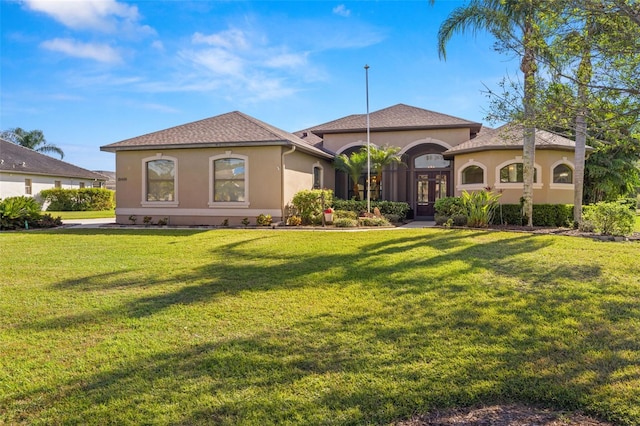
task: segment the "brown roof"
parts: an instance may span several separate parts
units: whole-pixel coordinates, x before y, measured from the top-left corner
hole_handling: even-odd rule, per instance
[[[287,132],[238,111],[232,112],[166,129],[103,146],[100,150],[112,152],[120,150],[132,150],[166,148],[184,148],[207,147],[280,145],[295,146],[305,151],[330,159],[331,155],[307,143],[294,134]]]
[[[15,173],[41,175],[88,179],[103,181],[107,180],[106,176],[96,173],[40,153],[28,148],[19,145],[0,138],[0,171]]]
[[[509,123],[495,129],[484,129],[479,133],[477,137],[447,150],[444,154],[448,158],[459,154],[490,150],[509,150],[522,149],[524,136],[524,127],[519,124]],[[551,149],[573,151],[575,150],[575,142],[569,139],[555,133],[540,129],[536,129],[535,136],[535,141],[536,149]],[[591,151],[594,149],[588,146],[586,151]]]
[[[369,127],[371,131],[385,131],[438,128],[470,128],[473,134],[479,132],[482,124],[436,112],[403,104],[393,106],[369,113]],[[366,114],[356,114],[316,126],[309,130],[320,137],[328,133],[349,133],[366,131]]]

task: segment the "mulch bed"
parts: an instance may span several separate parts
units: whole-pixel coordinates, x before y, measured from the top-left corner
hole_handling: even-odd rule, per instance
[[[420,415],[395,424],[395,426],[459,426],[463,425],[470,426],[612,426],[612,424],[589,417],[577,412],[565,412],[516,404],[514,405],[497,405],[485,407],[436,411],[427,415]]]

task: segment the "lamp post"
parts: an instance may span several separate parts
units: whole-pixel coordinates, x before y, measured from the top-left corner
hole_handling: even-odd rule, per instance
[[[371,169],[370,146],[370,133],[369,100],[369,94],[368,73],[369,67],[367,63],[364,67],[365,71],[366,85],[366,117],[367,139],[367,212],[371,214],[371,202],[370,198],[371,182]]]

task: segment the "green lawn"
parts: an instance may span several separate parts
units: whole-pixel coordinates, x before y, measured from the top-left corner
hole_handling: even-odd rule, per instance
[[[0,233],[0,424],[301,424],[385,424],[435,409],[496,403],[519,402],[586,412],[622,425],[640,425],[640,243],[597,242],[584,238],[496,232],[433,229],[342,232],[266,230],[68,230]]]
[[[55,217],[59,216],[64,220],[86,219],[103,218],[115,218],[115,210],[107,210],[103,211],[49,211],[43,212]]]

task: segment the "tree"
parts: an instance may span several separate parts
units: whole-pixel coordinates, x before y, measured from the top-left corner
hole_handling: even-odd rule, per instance
[[[400,148],[391,146],[377,147],[371,144],[370,149],[370,155],[372,168],[376,173],[376,181],[378,184],[378,199],[381,199],[382,175],[384,168],[393,164],[404,164],[401,157],[398,153],[400,152]]]
[[[544,1],[538,0],[472,0],[469,4],[456,8],[441,25],[438,34],[438,49],[440,57],[446,60],[446,45],[454,33],[463,32],[470,28],[474,31],[483,30],[490,32],[504,49],[517,51],[521,58],[520,68],[524,76],[524,91],[522,101],[523,110],[522,121],[524,126],[523,139],[523,189],[524,211],[528,219],[528,226],[532,226],[534,165],[535,159],[535,113],[537,57],[544,48],[544,38],[542,34],[542,24],[545,20],[541,18]]]
[[[26,131],[18,127],[2,132],[1,136],[5,139],[22,146],[44,154],[55,153],[59,155],[61,159],[64,158],[64,153],[62,149],[55,145],[47,142],[42,131],[38,130]]]
[[[338,155],[335,159],[335,167],[339,170],[347,173],[353,182],[353,189],[355,198],[359,200],[359,188],[358,183],[361,175],[366,166],[368,161],[366,148],[359,151],[354,152],[349,156],[342,154]]]

